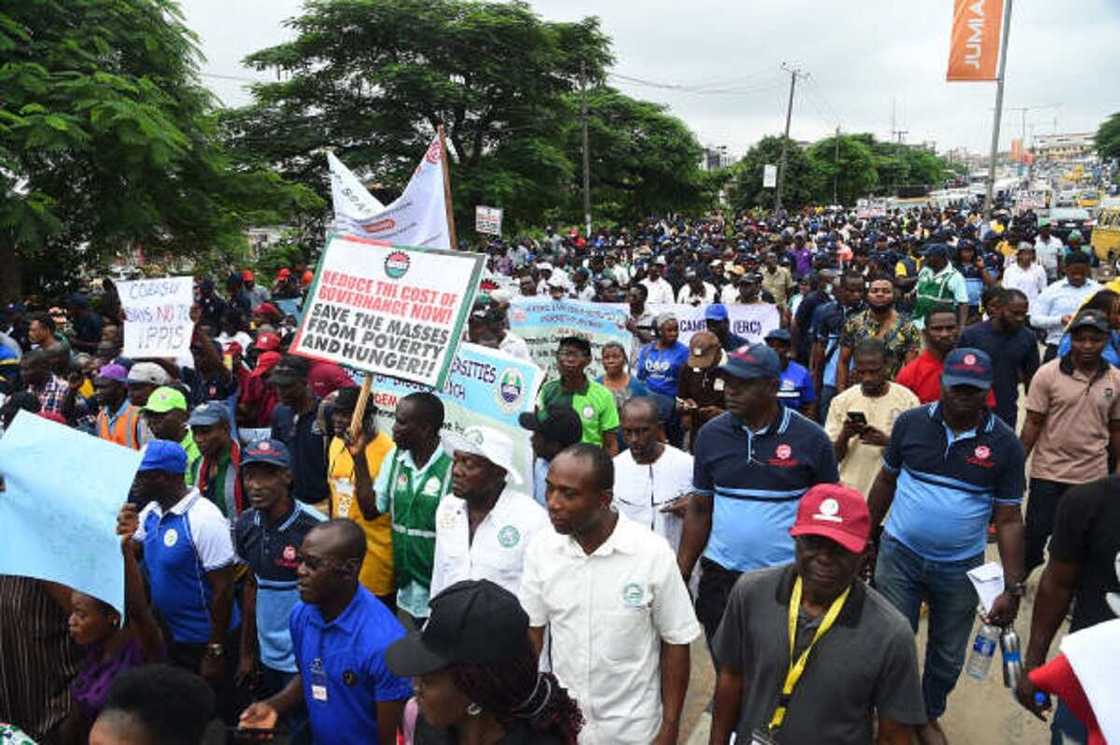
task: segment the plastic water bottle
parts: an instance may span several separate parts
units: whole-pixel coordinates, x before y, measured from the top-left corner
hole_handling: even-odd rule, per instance
[[[997,627],[982,623],[980,628],[975,638],[973,646],[966,665],[966,673],[977,680],[982,680],[986,678],[990,669],[996,647],[999,643],[1000,633]]]
[[[1017,688],[1022,674],[1022,664],[1019,638],[1013,627],[1009,626],[1000,634],[1000,644],[1002,660],[1003,682],[1005,686],[1013,691]]]

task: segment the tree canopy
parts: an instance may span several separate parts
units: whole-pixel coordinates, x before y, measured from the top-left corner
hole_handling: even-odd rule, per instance
[[[702,201],[707,185],[699,168],[701,148],[685,125],[657,105],[633,99],[601,84],[611,60],[610,43],[594,17],[568,24],[542,20],[525,3],[464,0],[313,0],[288,25],[296,32],[293,41],[250,54],[246,63],[261,70],[279,71],[281,81],[255,86],[253,105],[229,114],[225,123],[230,144],[247,158],[277,165],[283,174],[326,192],[327,184],[322,150],[330,147],[352,170],[385,187],[379,197],[393,198],[401,189],[438,125],[443,124],[449,141],[453,190],[460,229],[470,225],[475,204],[503,206],[507,223],[515,227],[540,223],[546,215],[575,219],[581,211],[582,140],[580,122],[580,88],[587,83],[592,159],[592,190],[596,214],[620,220],[658,209],[682,209]]]
[[[1101,159],[1111,160],[1120,158],[1120,112],[1110,115],[1099,127],[1095,136],[1095,144]]]
[[[275,173],[245,168],[229,158],[217,142],[215,112],[210,94],[197,82],[198,51],[195,37],[183,24],[178,5],[170,0],[38,0],[6,4],[0,14],[0,173],[0,263],[4,268],[0,293],[9,297],[19,294],[21,285],[43,287],[73,275],[82,264],[100,265],[109,254],[140,246],[148,253],[218,250],[235,251],[244,245],[243,230],[248,224],[275,221],[296,204],[314,204],[318,197],[285,184]]]

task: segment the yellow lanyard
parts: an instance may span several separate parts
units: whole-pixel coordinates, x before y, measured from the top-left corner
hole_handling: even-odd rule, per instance
[[[802,591],[802,578],[796,577],[790,599],[788,620],[790,656],[790,666],[786,676],[779,702],[768,727],[773,730],[781,726],[794,689],[803,673],[810,653],[817,642],[831,628],[840,612],[850,592],[850,586],[830,606],[809,645],[795,662],[793,658],[795,646],[798,614]]]

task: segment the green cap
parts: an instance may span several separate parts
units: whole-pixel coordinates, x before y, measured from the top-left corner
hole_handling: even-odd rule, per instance
[[[151,393],[147,402],[143,408],[147,411],[154,413],[165,413],[176,409],[186,411],[187,403],[183,394],[175,388],[164,386],[156,389]]]
[[[1075,239],[1081,241],[1083,240],[1083,235],[1079,230],[1075,229],[1068,234],[1067,240]]]

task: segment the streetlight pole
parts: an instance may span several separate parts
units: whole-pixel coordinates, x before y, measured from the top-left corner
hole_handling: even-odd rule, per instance
[[[987,185],[984,206],[984,219],[986,223],[990,221],[993,203],[994,184],[998,149],[1004,90],[1006,62],[1008,46],[1009,28],[1013,0],[1005,0],[1002,27],[1000,55],[998,66],[996,97],[991,143]]]
[[[777,176],[775,199],[775,212],[780,211],[782,207],[782,193],[787,163],[787,151],[796,81],[801,72],[798,68],[788,66],[784,63],[780,66],[791,74],[791,79],[784,134],[781,151],[780,161]]]

